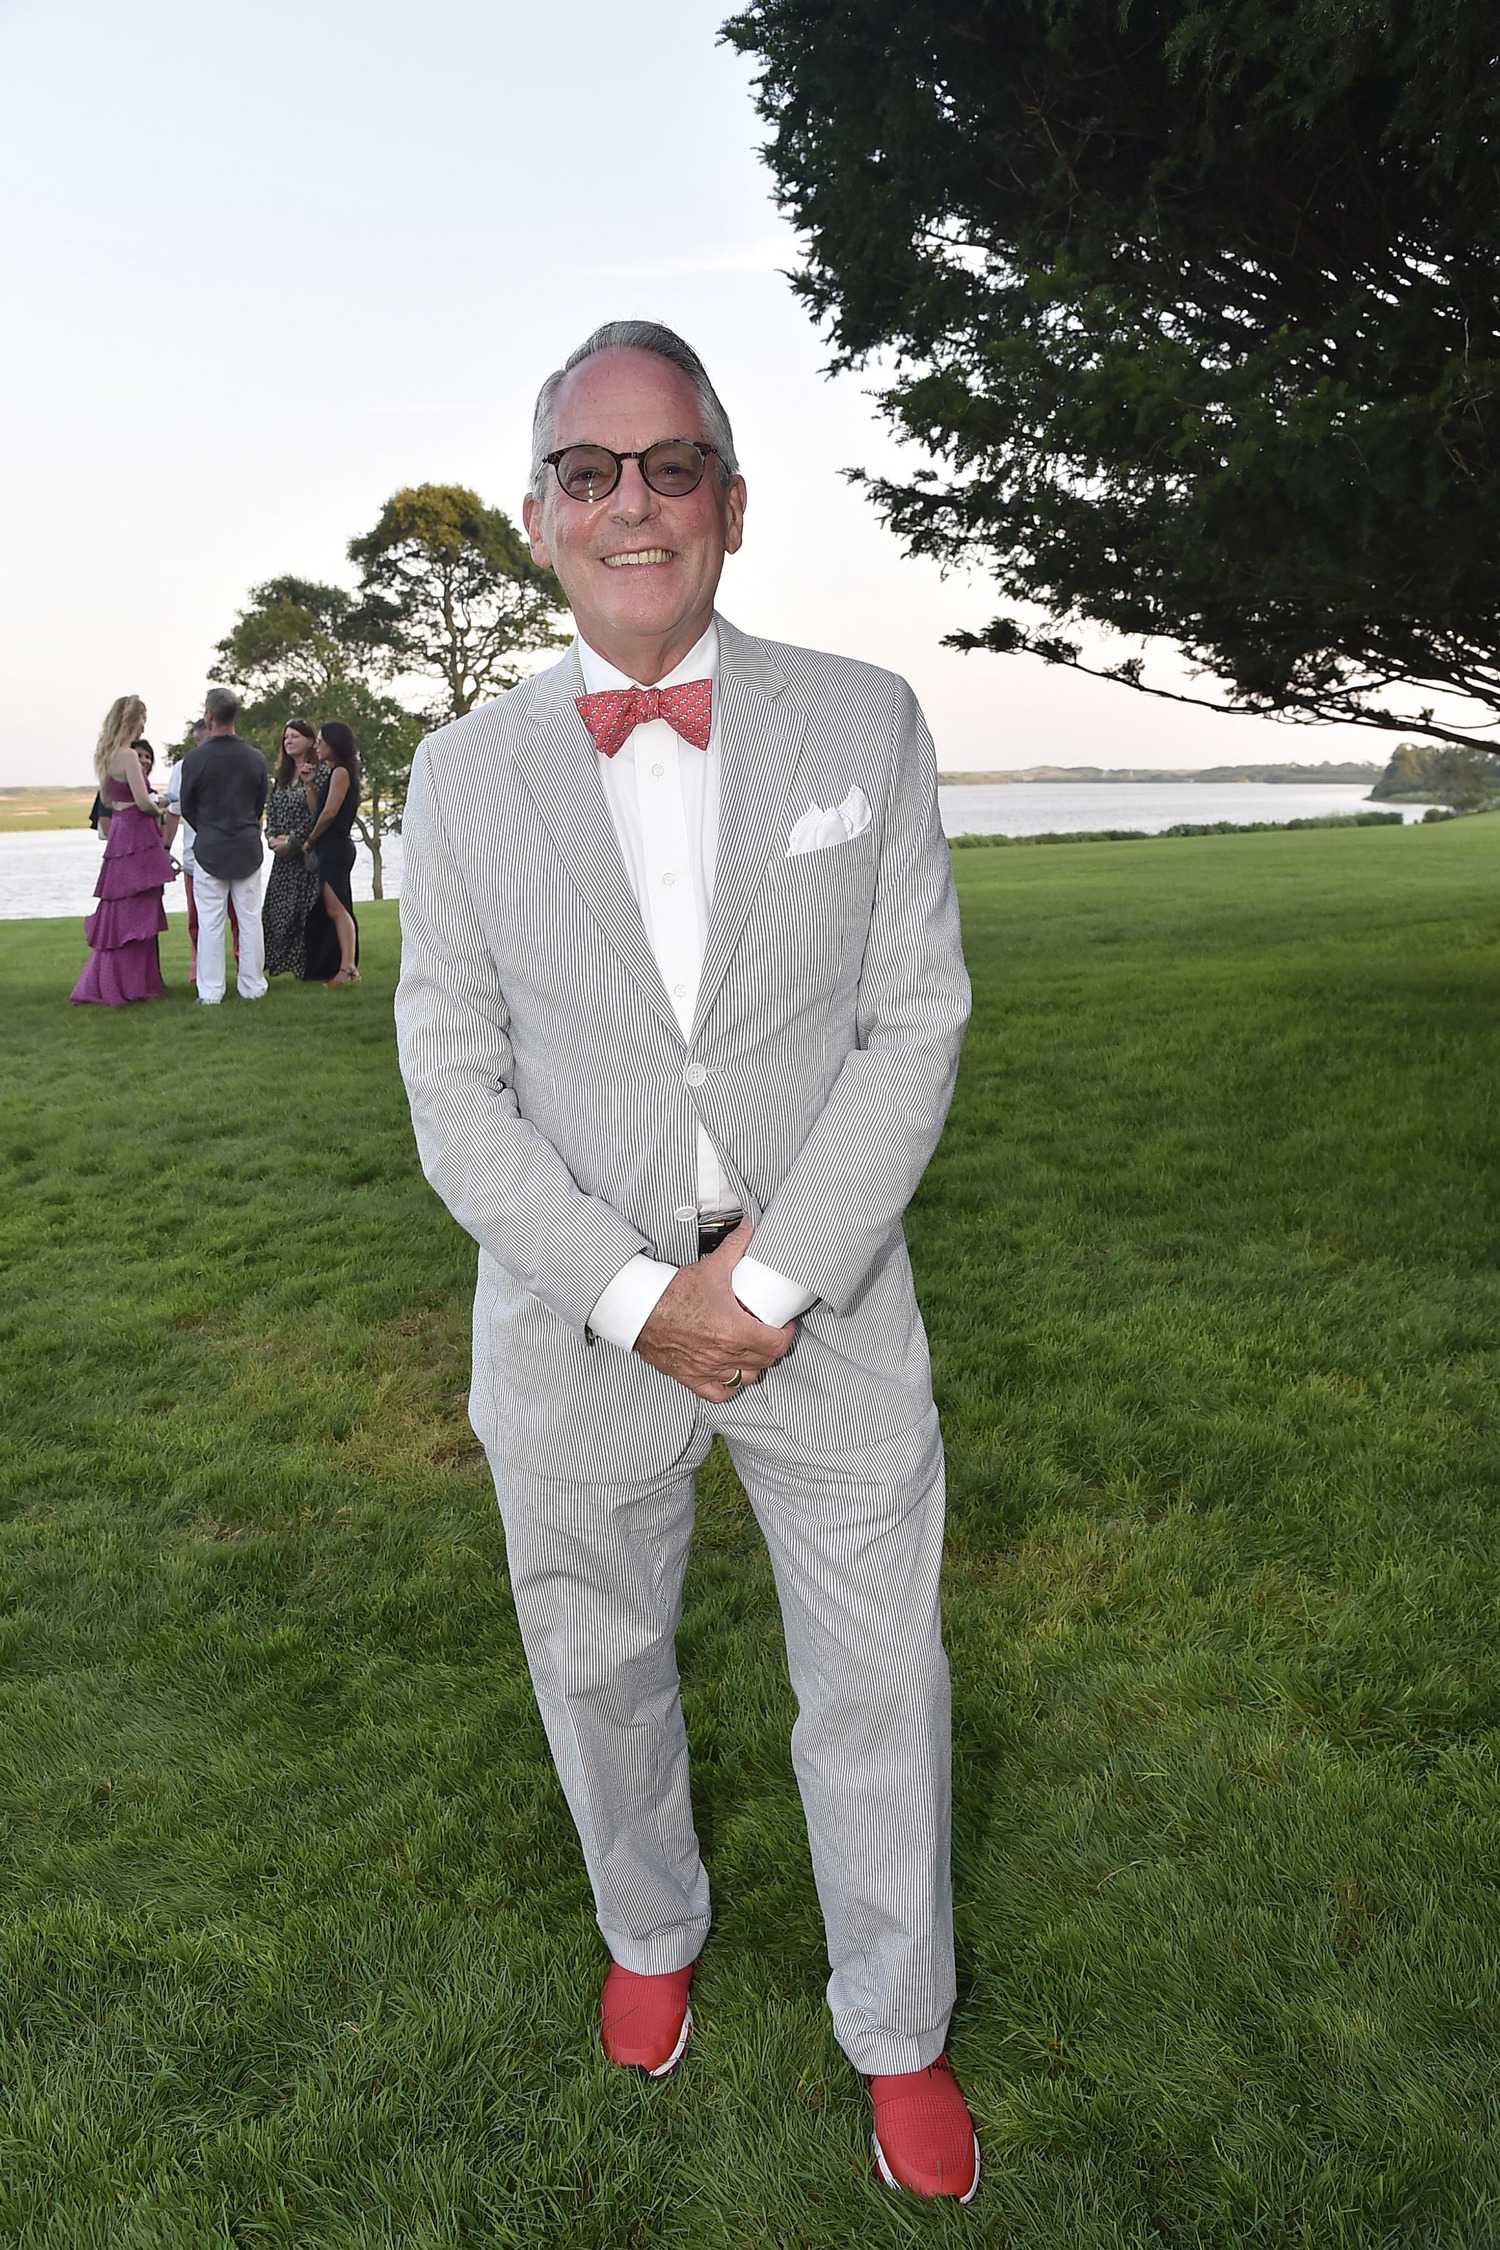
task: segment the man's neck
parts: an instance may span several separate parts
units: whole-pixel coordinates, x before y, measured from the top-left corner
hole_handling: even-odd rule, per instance
[[[205,740],[224,739],[233,737],[235,733],[234,722],[222,725],[210,727],[206,732]]]
[[[641,687],[653,687],[672,673],[700,641],[714,618],[712,607],[698,619],[659,639],[641,640],[577,627],[580,635],[594,654]]]

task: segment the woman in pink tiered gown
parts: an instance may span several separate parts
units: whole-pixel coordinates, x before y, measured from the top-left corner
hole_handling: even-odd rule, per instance
[[[159,811],[150,797],[136,744],[145,725],[145,706],[139,697],[123,697],[110,707],[94,758],[100,793],[111,814],[104,858],[95,892],[99,904],[84,926],[91,955],[69,998],[74,1002],[117,1006],[163,994],[158,954],[158,935],[168,927],[162,892],[176,872],[162,839]]]

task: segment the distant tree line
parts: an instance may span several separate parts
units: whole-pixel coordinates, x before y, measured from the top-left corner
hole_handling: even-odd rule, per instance
[[[372,529],[350,541],[348,551],[359,577],[352,589],[285,574],[254,587],[235,624],[218,644],[215,677],[242,695],[241,732],[275,756],[288,718],[342,719],[354,727],[360,746],[361,802],[356,824],[372,858],[374,895],[383,897],[383,845],[400,828],[413,756],[423,735],[522,677],[518,657],[559,644],[563,594],[551,572],[538,568],[511,519],[464,486],[426,484],[399,490],[387,501]]]
[[[1371,794],[1373,799],[1389,801],[1421,801],[1445,805],[1460,813],[1486,809],[1500,800],[1500,771],[1493,756],[1464,746],[1414,742],[1399,744]]]

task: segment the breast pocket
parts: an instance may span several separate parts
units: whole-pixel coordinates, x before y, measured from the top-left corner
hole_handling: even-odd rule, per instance
[[[850,964],[862,958],[874,884],[874,833],[872,828],[845,842],[784,858],[778,876],[767,887],[767,903],[795,978],[809,977],[820,983],[837,981]]]

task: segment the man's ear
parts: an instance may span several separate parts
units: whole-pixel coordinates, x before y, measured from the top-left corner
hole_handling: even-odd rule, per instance
[[[747,501],[747,493],[744,478],[737,474],[725,491],[725,548],[727,555],[738,552],[742,543],[744,514]]]
[[[533,560],[540,566],[546,568],[552,568],[552,558],[543,536],[541,505],[533,494],[527,493],[522,504],[522,520],[529,542]]]

